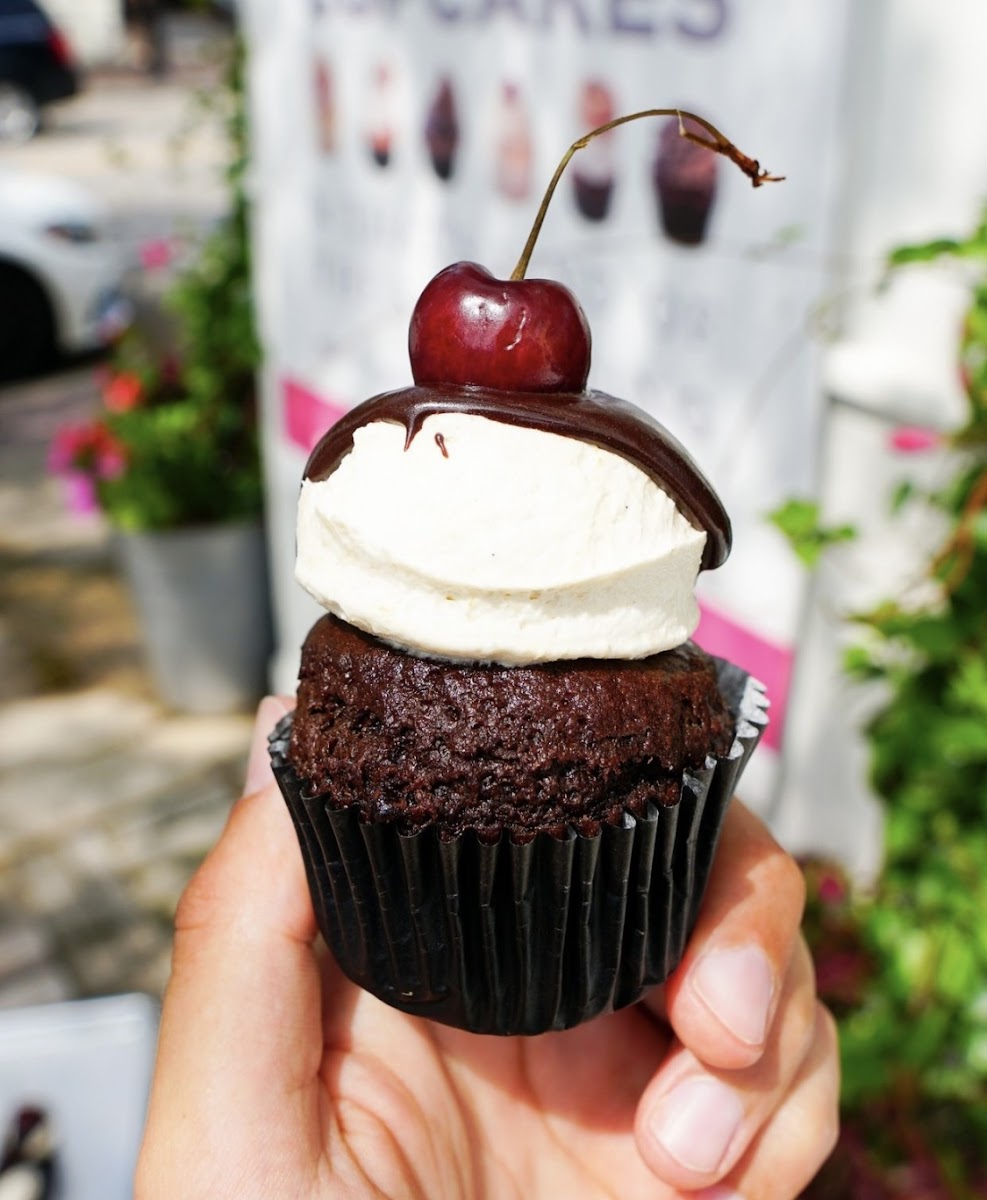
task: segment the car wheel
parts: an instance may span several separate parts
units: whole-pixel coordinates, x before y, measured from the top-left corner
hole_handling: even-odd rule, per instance
[[[29,141],[38,131],[41,124],[41,118],[39,106],[31,95],[21,87],[9,82],[0,82],[0,143],[5,142],[19,144]]]
[[[22,270],[0,263],[0,379],[9,380],[32,374],[50,365],[55,355],[55,334],[53,313],[47,297],[39,284]]]

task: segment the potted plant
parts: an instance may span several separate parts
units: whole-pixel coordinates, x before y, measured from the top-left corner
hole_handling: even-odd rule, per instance
[[[839,1019],[843,1066],[843,1134],[837,1152],[808,1194],[815,1200],[867,1197],[877,1200],[981,1200],[987,1196],[987,833],[987,279],[987,211],[970,236],[900,248],[889,259],[893,268],[950,256],[972,268],[969,304],[959,345],[959,367],[969,406],[964,424],[948,438],[913,430],[895,440],[899,448],[913,451],[944,442],[950,451],[951,477],[931,495],[904,484],[893,498],[894,505],[929,503],[945,517],[946,535],[927,567],[933,602],[910,606],[895,596],[853,619],[863,634],[848,651],[846,666],[853,678],[881,687],[883,699],[867,726],[871,784],[885,808],[885,856],[880,876],[870,888],[852,887],[833,867],[808,866],[810,900],[808,926],[822,992]],[[802,502],[792,502],[774,516],[805,557],[849,531],[822,529]]]
[[[174,345],[163,349],[136,330],[125,336],[114,353],[102,392],[102,410],[89,424],[60,429],[52,446],[51,465],[66,478],[77,504],[89,500],[99,507],[112,527],[126,573],[132,585],[154,678],[164,701],[185,711],[216,711],[244,707],[263,691],[271,640],[263,519],[263,493],[257,418],[257,370],[259,359],[252,298],[247,205],[243,184],[246,149],[241,57],[238,51],[232,57],[222,98],[229,105],[225,117],[233,153],[227,173],[232,203],[230,213],[206,238],[192,263],[180,273],[164,301],[175,327]]]

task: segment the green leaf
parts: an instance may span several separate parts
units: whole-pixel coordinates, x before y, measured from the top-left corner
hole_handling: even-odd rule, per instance
[[[987,764],[987,723],[982,719],[974,717],[959,717],[950,719],[943,718],[935,732],[935,739],[937,747],[945,761],[944,765]]]
[[[956,239],[943,238],[921,244],[905,246],[897,248],[890,253],[887,260],[890,266],[898,266],[916,263],[928,262],[941,256],[956,253],[960,244]]]
[[[933,659],[949,661],[954,659],[960,651],[965,640],[964,634],[949,617],[937,615],[922,615],[902,619],[898,626],[898,634],[907,639],[917,650]]]
[[[976,953],[962,933],[955,929],[946,928],[940,931],[941,939],[937,977],[937,992],[944,1000],[963,1006],[979,983],[978,963]]]
[[[915,485],[910,480],[903,480],[897,484],[892,494],[890,505],[892,514],[897,514],[916,493]]]
[[[858,681],[863,682],[884,678],[887,673],[886,667],[876,659],[870,650],[860,645],[851,645],[844,650],[843,665],[844,672]]]
[[[940,238],[925,243],[900,247],[891,252],[887,261],[891,267],[920,263],[926,263],[945,256],[961,258],[987,258],[987,240],[978,238],[962,240],[950,238]]]
[[[955,673],[949,681],[947,693],[951,707],[980,714],[987,720],[987,659],[979,655],[967,654],[958,661]]]
[[[801,499],[791,499],[769,514],[768,518],[783,534],[800,560],[811,569],[816,565],[823,551],[832,544],[850,540],[856,537],[856,528],[850,525],[843,525],[827,527],[821,524],[818,502]]]

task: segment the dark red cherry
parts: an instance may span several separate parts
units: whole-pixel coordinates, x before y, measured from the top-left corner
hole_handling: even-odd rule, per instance
[[[413,312],[409,334],[409,349],[413,376],[417,385],[479,386],[493,389],[539,393],[583,391],[590,366],[591,338],[585,316],[571,291],[555,281],[525,278],[529,261],[557,183],[573,154],[597,136],[623,124],[645,118],[678,116],[680,136],[730,158],[757,185],[777,179],[761,169],[757,161],[744,154],[704,118],[675,109],[648,109],[611,120],[574,141],[561,160],[541,202],[522,254],[509,280],[497,280],[484,268],[472,262],[457,262],[437,274],[424,289]]]
[[[472,385],[503,390],[538,392],[578,392],[584,389],[590,365],[591,339],[588,324],[580,305],[566,286],[544,279],[498,280],[479,264],[461,261],[442,270],[425,287],[414,310],[409,330],[409,350],[414,381],[419,385]]]

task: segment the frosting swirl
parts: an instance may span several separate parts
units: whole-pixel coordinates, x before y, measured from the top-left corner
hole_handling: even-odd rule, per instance
[[[636,465],[675,501],[689,521],[708,536],[702,559],[702,569],[719,567],[729,555],[732,539],[731,523],[721,501],[685,448],[662,424],[634,405],[599,391],[572,393],[515,393],[475,387],[429,387],[409,387],[375,396],[349,412],[324,435],[311,454],[304,472],[306,480],[326,480],[353,446],[353,432],[371,420],[394,421],[404,426],[409,447],[428,416],[447,413],[464,413],[573,438],[610,450]]]
[[[693,589],[699,568],[720,564],[730,549],[730,525],[722,506],[692,460],[669,433],[639,409],[601,393],[517,395],[475,388],[411,388],[384,394],[356,408],[329,430],[310,457],[299,501],[297,578],[325,607],[345,620],[410,652],[458,660],[514,664],[581,658],[639,658],[686,642],[699,619]]]

